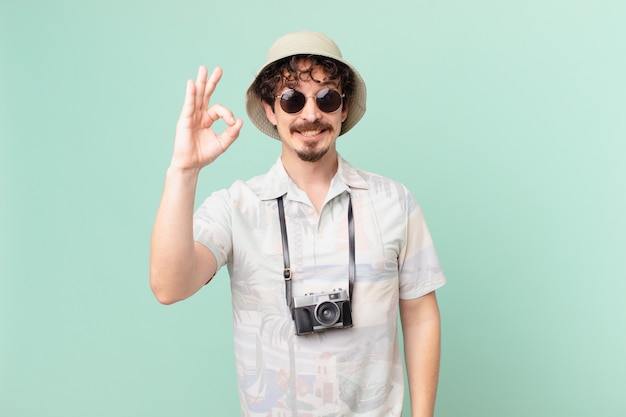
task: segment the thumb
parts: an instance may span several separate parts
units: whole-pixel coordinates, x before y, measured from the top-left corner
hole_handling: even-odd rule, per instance
[[[228,126],[219,136],[223,149],[226,150],[238,137],[241,129],[243,125],[243,119],[236,119],[233,123]]]

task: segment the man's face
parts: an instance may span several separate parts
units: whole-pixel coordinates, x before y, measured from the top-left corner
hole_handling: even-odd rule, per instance
[[[330,80],[322,67],[315,67],[310,74],[304,72],[295,83],[280,84],[275,96],[279,96],[292,88],[307,97],[304,106],[298,113],[287,113],[281,107],[279,98],[275,99],[274,108],[263,102],[268,120],[276,126],[283,145],[283,154],[288,153],[308,162],[315,162],[321,159],[330,151],[335,152],[335,142],[341,130],[341,126],[348,114],[348,108],[345,102],[335,111],[328,113],[324,112],[318,108],[315,98],[317,93],[325,89],[335,90],[342,94],[335,80]],[[309,62],[304,59],[298,63],[299,69],[305,70],[309,68]]]

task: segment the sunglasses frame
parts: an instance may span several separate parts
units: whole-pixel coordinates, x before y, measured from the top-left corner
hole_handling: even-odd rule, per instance
[[[296,114],[302,111],[306,105],[306,102],[309,97],[314,97],[316,105],[318,109],[325,113],[332,113],[336,111],[342,107],[345,98],[345,94],[339,92],[339,91],[330,88],[326,88],[319,91],[314,95],[305,95],[301,92],[295,89],[291,89],[287,90],[280,94],[275,96],[275,98],[280,100],[280,106],[282,110],[289,114]],[[325,93],[325,95],[331,93],[336,93],[340,98],[338,106],[335,109],[328,111],[321,108],[319,102],[323,97],[319,97],[321,93]],[[283,103],[288,103],[290,99],[283,99],[283,95],[290,93],[290,97],[296,96],[301,95],[299,96],[305,97],[301,108],[296,111],[288,111],[283,105]]]

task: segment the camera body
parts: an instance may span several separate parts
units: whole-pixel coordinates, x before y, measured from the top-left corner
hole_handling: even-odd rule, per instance
[[[293,298],[294,314],[294,319],[296,331],[296,335],[301,335],[308,334],[334,328],[345,328],[352,327],[351,305],[346,291],[340,288],[329,292],[315,293],[309,293],[302,296],[297,296]]]

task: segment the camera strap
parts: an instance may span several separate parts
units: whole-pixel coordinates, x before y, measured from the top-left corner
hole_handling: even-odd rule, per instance
[[[285,216],[283,200],[284,196],[277,198],[282,240],[284,266],[283,275],[285,282],[285,287],[286,303],[293,315],[294,310],[293,306],[292,285],[291,281],[292,277],[290,266],[290,261]],[[348,297],[351,298],[353,291],[356,270],[355,263],[355,247],[354,226],[352,206],[350,193],[348,193],[348,224],[349,246],[349,286]]]

